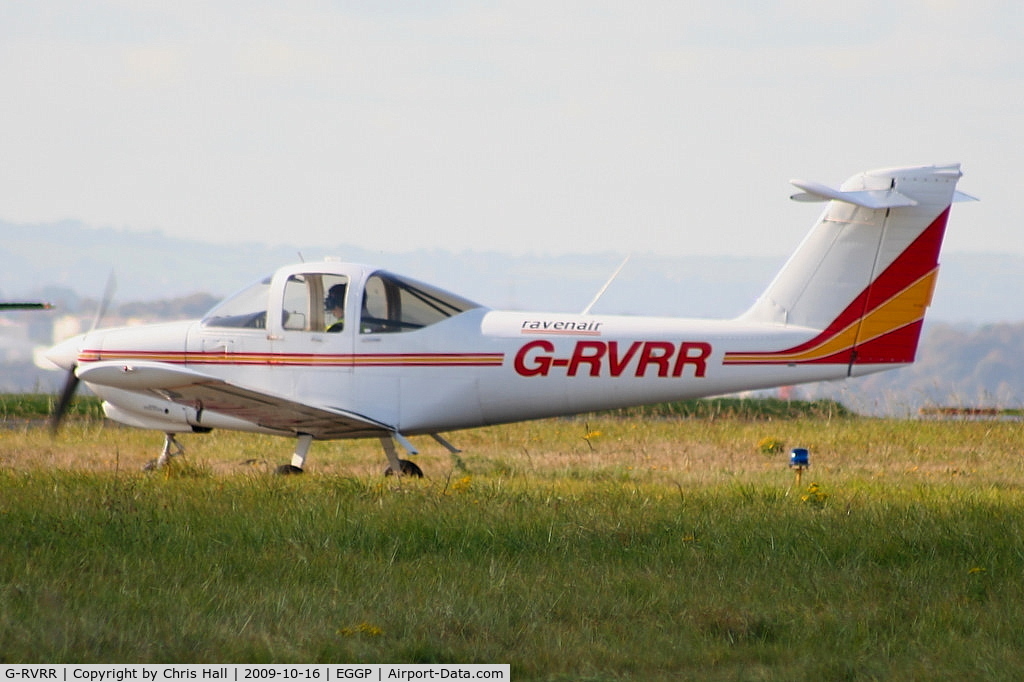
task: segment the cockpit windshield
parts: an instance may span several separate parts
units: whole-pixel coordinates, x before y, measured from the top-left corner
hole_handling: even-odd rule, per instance
[[[202,320],[202,326],[241,328],[266,329],[268,298],[271,281],[269,276],[244,288],[226,299],[210,310]]]
[[[387,272],[377,271],[367,281],[363,297],[360,326],[360,333],[394,333],[414,331],[480,306],[476,303],[426,284],[413,280],[399,277]]]
[[[280,310],[281,318],[272,320],[272,326],[280,325],[285,331],[336,332],[346,328],[344,317],[354,324],[358,313],[358,330],[361,334],[410,332],[434,324],[480,306],[473,302],[430,285],[378,270],[367,279],[361,298],[361,305],[350,311],[344,310],[349,279],[343,275],[320,273],[298,274],[290,276],[285,284],[283,301],[278,305],[271,305],[269,300],[272,277],[266,277],[233,294],[209,311],[202,320],[202,326],[209,327],[268,329],[268,309]]]

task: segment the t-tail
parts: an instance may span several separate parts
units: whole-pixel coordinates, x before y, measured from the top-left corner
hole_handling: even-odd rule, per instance
[[[811,338],[798,344],[768,351],[726,353],[724,361],[726,365],[845,364],[850,377],[914,362],[926,309],[930,305],[938,271],[938,258],[952,202],[972,198],[955,190],[961,173],[959,164],[875,170],[854,176],[837,189],[817,183],[794,180],[793,184],[804,192],[792,196],[797,201],[829,201],[816,225],[760,298],[740,319],[745,321],[808,328]]]

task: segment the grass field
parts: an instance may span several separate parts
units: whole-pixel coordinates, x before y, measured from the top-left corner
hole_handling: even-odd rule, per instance
[[[1024,668],[1024,472],[1019,451],[1021,426],[1016,422],[875,420],[823,414],[766,420],[715,412],[704,419],[614,415],[496,427],[449,435],[465,451],[457,457],[421,438],[423,480],[383,479],[384,456],[373,441],[316,443],[304,477],[278,477],[268,473],[291,454],[288,440],[223,432],[182,438],[189,454],[166,471],[143,475],[138,469],[160,451],[161,434],[116,428],[93,418],[74,419],[56,440],[29,421],[0,432],[0,662],[508,662],[516,680],[535,679],[1017,679]],[[812,465],[797,486],[787,450],[807,446]]]

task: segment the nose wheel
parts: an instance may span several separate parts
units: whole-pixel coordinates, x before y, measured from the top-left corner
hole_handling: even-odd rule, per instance
[[[161,454],[158,458],[147,463],[143,468],[145,471],[149,471],[161,468],[168,464],[172,457],[183,455],[185,451],[184,447],[177,441],[173,433],[167,432],[165,436],[164,446]]]

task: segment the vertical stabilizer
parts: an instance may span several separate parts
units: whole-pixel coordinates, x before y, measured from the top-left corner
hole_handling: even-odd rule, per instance
[[[820,331],[807,342],[774,352],[738,353],[726,357],[727,364],[845,363],[853,374],[855,366],[904,364],[914,360],[925,311],[930,302],[938,270],[938,257],[952,201],[963,197],[954,190],[961,174],[959,165],[874,170],[853,177],[837,189],[815,183],[792,181],[803,192],[792,197],[798,201],[829,201],[816,225],[757,302],[741,318],[748,321],[798,326]]]

